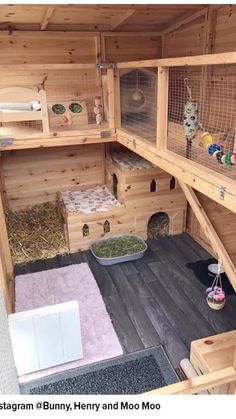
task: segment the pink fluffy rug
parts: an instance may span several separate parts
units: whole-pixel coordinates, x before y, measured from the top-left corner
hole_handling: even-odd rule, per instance
[[[82,359],[22,376],[20,378],[20,383],[47,376],[51,374],[93,363],[118,356],[123,353],[122,349],[108,314],[97,284],[89,267],[85,262],[81,264],[29,274],[17,276],[15,279],[16,295],[16,312],[24,311],[44,306],[51,305],[77,299],[79,302],[82,342],[84,355]]]

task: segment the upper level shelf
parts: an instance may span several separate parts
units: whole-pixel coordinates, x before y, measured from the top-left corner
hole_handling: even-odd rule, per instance
[[[236,212],[236,108],[235,104],[236,92],[236,52],[192,57],[171,58],[122,63],[117,63],[117,91],[116,95],[117,115],[116,129],[118,140],[122,143],[201,192]]]
[[[51,65],[18,65],[9,67],[5,65],[0,66],[1,77],[0,86],[0,150],[6,150],[53,146],[71,144],[78,144],[110,141],[114,140],[114,123],[112,123],[111,97],[113,92],[109,85],[109,69],[102,72],[95,64],[55,64]]]

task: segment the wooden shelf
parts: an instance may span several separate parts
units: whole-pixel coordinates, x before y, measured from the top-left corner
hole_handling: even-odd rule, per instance
[[[168,150],[160,150],[137,135],[132,135],[124,130],[117,129],[117,141],[131,150],[135,152],[159,167],[187,184],[225,207],[236,213],[236,189],[235,180],[234,180],[214,171],[195,162],[191,161]],[[224,199],[221,199],[220,192],[222,185],[225,189]]]
[[[0,116],[0,122],[13,122],[32,121],[41,121],[42,119],[42,112],[40,111],[38,112],[29,111],[25,112],[21,112],[1,113]]]
[[[96,143],[107,143],[112,142],[116,140],[115,130],[111,130],[106,127],[101,128],[91,129],[83,131],[68,131],[45,134],[33,131],[30,133],[22,134],[16,138],[13,138],[13,143],[5,146],[0,144],[0,151],[27,149],[62,146],[71,145],[93,144]],[[11,138],[10,134],[5,136],[8,138]],[[6,137],[2,137],[3,140]],[[0,139],[1,142],[1,136]]]

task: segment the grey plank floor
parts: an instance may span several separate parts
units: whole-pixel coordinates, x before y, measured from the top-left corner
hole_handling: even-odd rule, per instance
[[[142,260],[106,267],[100,266],[95,260],[89,251],[56,257],[45,261],[38,261],[15,267],[15,275],[33,272],[65,266],[75,263],[87,262],[93,273],[125,353],[129,353],[161,344],[163,345],[174,367],[178,366],[181,359],[189,356],[190,344],[192,340],[235,329],[236,325],[236,295],[227,296],[227,303],[223,310],[217,312],[208,307],[205,300],[205,286],[199,279],[198,268],[212,257],[187,234],[171,237],[163,237],[156,240],[148,240],[148,250]],[[208,280],[207,272],[203,273]],[[209,286],[211,281],[209,277]]]

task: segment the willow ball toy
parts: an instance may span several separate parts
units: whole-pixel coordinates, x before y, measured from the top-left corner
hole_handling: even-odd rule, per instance
[[[204,132],[201,137],[204,145],[207,146],[213,143],[213,139],[211,135],[212,134],[207,133],[209,132]]]

